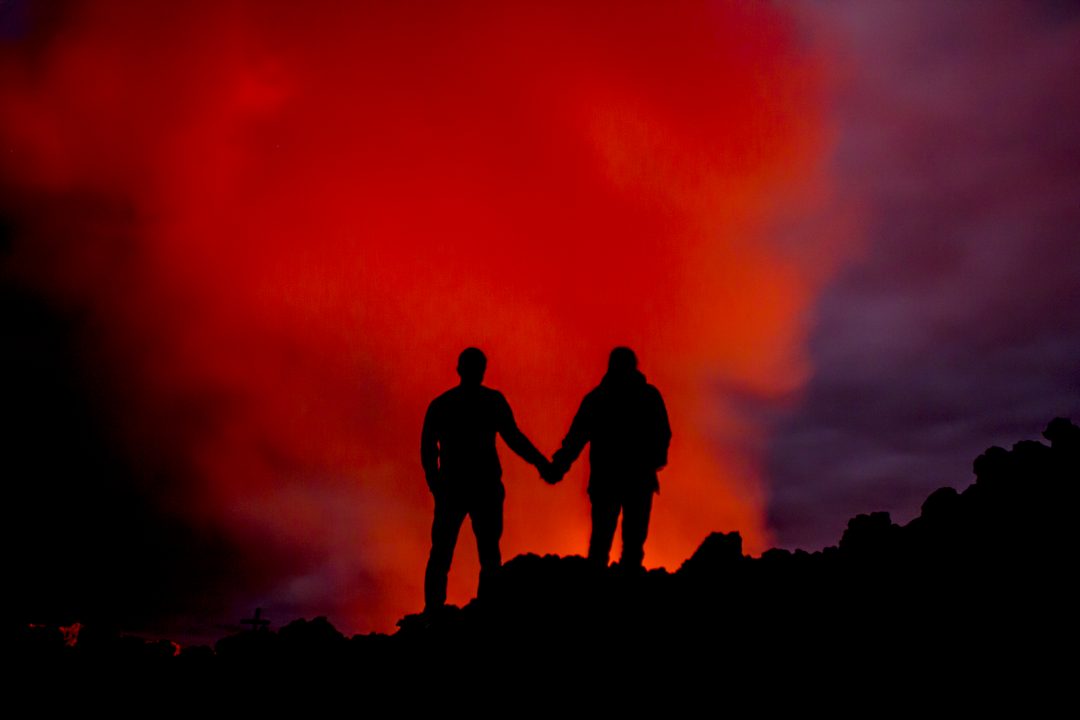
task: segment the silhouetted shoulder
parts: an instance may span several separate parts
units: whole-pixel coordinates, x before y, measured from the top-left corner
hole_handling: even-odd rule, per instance
[[[461,418],[463,413],[501,417],[509,412],[509,403],[500,391],[484,386],[465,387],[455,386],[438,396],[429,404],[428,417],[439,423],[452,422],[452,418]]]
[[[480,386],[471,389],[478,404],[482,405],[488,412],[499,415],[502,415],[510,411],[510,406],[503,393],[498,390],[484,386]]]
[[[508,404],[508,403],[504,395],[499,391],[482,385],[479,389],[485,393],[492,402],[496,402],[504,404]]]
[[[515,427],[516,425],[510,405],[504,395],[500,391],[484,387],[486,388],[481,388],[488,393],[484,403],[491,408],[492,413],[496,416],[500,430],[510,427]]]
[[[605,396],[605,389],[603,385],[598,385],[586,394],[582,399],[581,408],[584,408],[593,406]]]
[[[453,388],[441,394],[435,398],[429,403],[425,418],[425,425],[439,421],[447,406],[452,403],[452,398]]]
[[[485,386],[465,387],[459,385],[451,388],[439,395],[430,403],[429,407],[442,407],[451,406],[464,401],[496,402],[500,400],[504,400],[501,393]]]
[[[664,401],[661,393],[659,389],[648,383],[646,390],[651,401],[655,403],[659,408],[664,409]]]
[[[447,404],[448,402],[452,402],[454,398],[460,392],[460,387],[456,386],[444,392],[432,400],[429,406],[430,407]]]

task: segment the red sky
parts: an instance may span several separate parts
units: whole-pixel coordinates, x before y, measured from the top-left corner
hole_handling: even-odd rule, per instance
[[[461,348],[477,344],[489,357],[488,385],[504,391],[522,428],[544,453],[555,450],[583,394],[598,382],[611,346],[629,344],[666,399],[675,436],[646,547],[646,565],[676,568],[712,530],[740,530],[751,553],[769,547],[761,451],[765,428],[743,409],[745,398],[789,398],[809,377],[805,341],[816,297],[850,246],[841,223],[826,223],[794,243],[786,229],[832,202],[823,167],[835,137],[826,118],[824,66],[779,7],[764,3],[490,3],[94,2],[67,4],[51,15],[29,3],[28,20],[0,41],[0,187],[24,231],[13,244],[7,268],[63,307],[80,309],[91,320],[79,346],[107,427],[137,469],[136,485],[163,513],[230,538],[257,572],[251,586],[217,590],[286,613],[327,614],[345,630],[391,629],[394,619],[419,608],[432,505],[420,469],[417,443],[426,403],[455,382],[454,363]],[[585,459],[554,490],[501,445],[507,491],[503,553],[584,553],[588,529]],[[464,531],[451,578],[451,602],[471,598],[477,573],[472,536]]]

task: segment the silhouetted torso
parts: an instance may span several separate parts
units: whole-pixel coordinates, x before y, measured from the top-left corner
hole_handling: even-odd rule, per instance
[[[635,370],[625,375],[608,375],[596,388],[586,395],[557,456],[558,460],[568,465],[580,454],[586,443],[590,443],[590,492],[607,490],[613,483],[626,482],[628,477],[646,477],[656,491],[656,470],[666,465],[671,432],[665,407],[659,391],[647,382],[643,374]]]
[[[511,409],[501,392],[479,385],[459,385],[436,398],[430,405],[425,418],[421,442],[421,458],[426,473],[436,471],[444,481],[456,485],[496,481],[501,478],[501,467],[496,449],[495,439],[496,433],[501,435],[512,450],[530,462],[543,461],[542,456],[517,428]]]

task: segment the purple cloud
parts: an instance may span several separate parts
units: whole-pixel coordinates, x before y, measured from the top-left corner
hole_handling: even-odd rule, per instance
[[[887,5],[852,2],[811,8],[806,16],[813,33],[838,41],[842,74],[834,107],[839,136],[832,169],[837,195],[858,216],[866,254],[837,278],[820,301],[810,346],[815,373],[794,411],[778,420],[767,452],[772,495],[769,519],[780,546],[814,548],[836,542],[849,516],[884,509],[902,523],[914,517],[927,493],[943,485],[964,486],[972,480],[971,461],[988,446],[1036,437],[1054,415],[1080,417],[1080,82],[1080,14],[1061,3],[899,3]]]

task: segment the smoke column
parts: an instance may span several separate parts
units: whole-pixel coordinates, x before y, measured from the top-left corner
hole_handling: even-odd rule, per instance
[[[98,2],[9,5],[0,42],[0,210],[17,222],[4,270],[61,307],[78,309],[92,330],[79,335],[79,361],[96,381],[88,389],[109,435],[136,469],[136,489],[163,513],[239,547],[245,567],[228,586],[195,589],[229,598],[238,613],[257,603],[286,614],[327,614],[346,630],[389,629],[400,615],[420,609],[432,506],[417,456],[420,426],[428,401],[455,383],[454,362],[463,346],[478,345],[489,355],[488,385],[504,391],[524,432],[547,454],[555,450],[582,396],[600,380],[611,346],[629,344],[667,400],[675,437],[646,546],[646,565],[676,568],[710,530],[740,530],[751,552],[769,547],[760,459],[763,425],[741,409],[747,399],[786,398],[808,378],[803,344],[813,300],[844,254],[843,232],[825,227],[811,240],[791,241],[790,227],[830,202],[821,169],[831,138],[822,116],[823,70],[780,9],[764,3],[330,3],[260,2],[161,3]],[[589,528],[585,459],[553,490],[501,445],[507,492],[503,553],[584,553]],[[451,577],[451,601],[471,598],[477,577],[474,545],[465,528]]]

